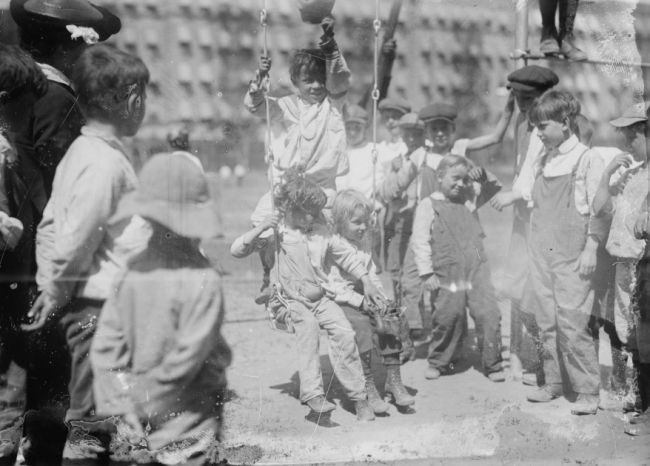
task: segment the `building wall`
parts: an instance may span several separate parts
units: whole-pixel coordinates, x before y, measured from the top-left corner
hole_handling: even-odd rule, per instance
[[[253,163],[261,163],[260,122],[251,118],[241,104],[249,80],[253,78],[262,45],[259,11],[263,0],[97,0],[122,17],[123,29],[111,42],[141,56],[150,68],[152,79],[148,101],[148,114],[139,139],[150,146],[153,139],[163,139],[171,123],[190,122],[195,140],[213,141],[219,138],[218,126],[224,119],[236,122],[247,152],[255,153]],[[460,135],[478,135],[494,124],[506,99],[506,75],[516,67],[510,56],[514,47],[514,0],[404,0],[396,34],[398,52],[389,93],[407,98],[417,110],[428,102],[444,100],[458,105],[460,112],[458,130]],[[633,100],[640,88],[640,71],[625,67],[540,61],[558,72],[562,86],[574,92],[583,103],[585,114],[594,121],[599,135],[606,139],[608,129],[605,122]],[[604,59],[640,60],[634,42],[634,28],[628,20],[629,2],[582,0],[576,26],[577,41],[593,57]],[[375,4],[373,0],[338,0],[333,11],[337,19],[336,36],[353,72],[350,100],[357,101],[372,82],[373,21]],[[320,27],[302,23],[294,0],[268,0],[268,44],[273,60],[272,89],[278,92],[290,91],[288,64],[293,49],[317,45]],[[536,1],[529,0],[530,48],[536,50],[539,34],[539,17]],[[637,27],[642,43],[649,44],[650,15],[645,0]],[[380,0],[380,17],[385,20],[392,1]]]

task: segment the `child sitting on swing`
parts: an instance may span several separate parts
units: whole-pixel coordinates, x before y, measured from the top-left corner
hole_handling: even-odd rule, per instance
[[[274,158],[271,173],[274,183],[279,182],[287,169],[298,167],[311,177],[316,184],[323,189],[327,197],[327,207],[331,207],[336,189],[335,178],[348,172],[349,166],[346,151],[346,136],[343,115],[343,107],[349,86],[350,71],[334,39],[334,18],[327,16],[320,22],[323,32],[318,49],[300,49],[293,55],[289,71],[292,83],[296,86],[298,93],[284,97],[268,99],[270,122],[272,133],[270,144]],[[243,103],[251,113],[266,117],[266,107],[264,81],[271,69],[271,58],[262,55],[259,65],[257,80],[252,81]],[[251,217],[252,225],[259,226],[272,212],[270,190],[259,201]],[[268,287],[270,270],[273,265],[271,254],[264,250],[260,253],[264,270],[263,290]],[[268,237],[272,231],[268,231],[263,234]],[[255,301],[263,302],[263,297]]]
[[[275,202],[282,215],[282,221],[277,228],[279,249],[277,262],[280,291],[268,300],[279,321],[291,320],[296,334],[299,358],[300,398],[314,412],[323,413],[332,411],[336,406],[326,400],[324,393],[319,354],[319,332],[322,327],[328,334],[330,358],[335,373],[351,400],[355,402],[357,418],[362,421],[374,420],[374,415],[368,404],[366,388],[354,331],[340,307],[326,293],[331,261],[343,271],[363,284],[365,303],[380,305],[384,299],[372,281],[363,257],[348,243],[329,231],[322,213],[328,199],[322,188],[307,175],[297,169],[290,169],[285,174],[283,183],[279,185],[275,195]],[[262,236],[263,228],[255,227],[235,240],[231,247],[231,253],[236,257],[244,257],[272,242]],[[262,225],[270,227],[278,223],[278,217],[271,215]]]
[[[341,307],[355,332],[363,370],[369,403],[375,414],[381,414],[388,411],[388,406],[380,396],[375,383],[371,367],[372,359],[372,350],[376,346],[387,371],[385,387],[386,394],[390,394],[398,406],[404,407],[412,405],[415,400],[407,391],[402,382],[400,368],[400,356],[403,346],[400,337],[399,320],[401,316],[397,315],[391,316],[395,325],[382,325],[383,318],[377,315],[377,310],[368,304],[364,298],[362,284],[344,271],[333,267],[331,274],[331,282],[335,295],[334,299]],[[377,269],[372,259],[368,234],[373,209],[370,201],[361,192],[350,189],[339,192],[335,198],[332,213],[334,226],[337,234],[355,248],[363,258],[370,278],[383,294],[381,282],[376,272]]]

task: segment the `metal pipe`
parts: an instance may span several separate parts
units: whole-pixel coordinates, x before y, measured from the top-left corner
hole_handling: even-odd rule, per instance
[[[521,50],[525,51],[528,50],[528,0],[516,0],[515,7],[515,50]],[[524,55],[520,57],[517,57],[516,68],[519,68],[527,65],[527,59]]]

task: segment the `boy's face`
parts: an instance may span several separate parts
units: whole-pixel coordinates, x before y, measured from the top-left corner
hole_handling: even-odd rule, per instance
[[[402,128],[403,139],[409,151],[412,151],[424,145],[424,130],[416,128]]]
[[[425,123],[425,130],[426,136],[433,144],[433,148],[436,153],[444,154],[450,150],[452,143],[453,134],[455,130],[455,126],[451,121],[444,119],[435,119]]]
[[[342,236],[354,244],[359,244],[363,239],[368,228],[369,220],[370,220],[366,211],[361,208],[357,208],[349,219],[344,222],[343,229],[341,233]]]
[[[542,94],[542,92],[537,90],[527,91],[513,89],[513,91],[517,105],[521,113],[527,113],[532,105],[534,100]]]
[[[564,122],[560,122],[553,120],[544,120],[539,122],[536,126],[537,127],[539,136],[547,150],[551,150],[557,148],[562,143],[570,137],[570,129],[568,119]]]
[[[293,208],[288,210],[285,216],[285,221],[289,227],[305,232],[309,232],[312,228],[316,219],[316,215],[310,212],[308,212],[298,207]]]
[[[646,142],[644,130],[644,126],[641,124],[636,124],[625,127],[622,127],[617,130],[622,137],[622,149],[631,153],[635,160],[645,160],[647,156],[646,153]]]
[[[440,186],[440,190],[445,197],[452,202],[457,203],[465,203],[467,191],[471,184],[468,168],[461,164],[450,167],[447,169],[443,176],[439,178]]]
[[[399,119],[405,114],[397,109],[384,109],[380,111],[380,120],[393,135],[400,136],[400,130],[398,126]]]
[[[301,69],[295,84],[298,90],[300,97],[309,104],[316,104],[322,102],[327,95],[327,91],[324,80],[311,75],[307,70],[305,65]]]
[[[345,127],[347,139],[348,144],[353,147],[361,145],[365,140],[365,135],[366,125],[358,121],[349,121],[345,123]]]

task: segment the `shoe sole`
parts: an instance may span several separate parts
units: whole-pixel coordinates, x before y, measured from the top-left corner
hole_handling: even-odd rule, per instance
[[[393,392],[387,392],[386,395],[390,400],[390,402],[394,403],[396,406],[403,407],[407,407],[411,406],[415,404],[415,400],[414,399],[408,403],[403,404],[405,403],[400,404],[392,393]]]

